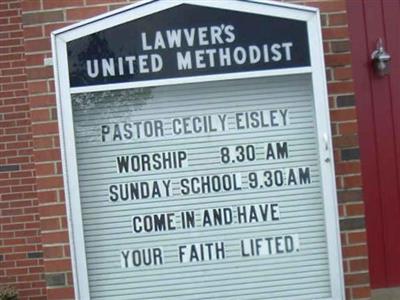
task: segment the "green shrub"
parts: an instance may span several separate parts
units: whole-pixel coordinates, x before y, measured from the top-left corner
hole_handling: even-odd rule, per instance
[[[0,287],[0,300],[17,300],[18,298],[17,292],[13,287],[5,286],[4,287]]]

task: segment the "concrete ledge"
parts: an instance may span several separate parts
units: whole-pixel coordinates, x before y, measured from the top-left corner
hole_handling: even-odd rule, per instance
[[[398,288],[389,288],[372,290],[371,299],[372,300],[399,300],[400,298],[400,287]]]

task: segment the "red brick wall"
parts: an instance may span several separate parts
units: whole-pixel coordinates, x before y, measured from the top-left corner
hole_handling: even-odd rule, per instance
[[[361,171],[359,152],[358,134],[353,81],[352,75],[350,45],[345,0],[329,1],[310,1],[296,1],[299,3],[320,8],[325,57],[328,85],[329,101],[335,160],[336,179],[338,194],[344,273],[346,291],[346,299],[369,299],[371,294],[368,267],[368,252],[366,236],[364,206],[362,194]]]
[[[49,34],[53,30],[134,1],[122,0],[23,0],[23,28],[26,63],[27,87],[29,95],[33,140],[34,168],[36,172],[36,187],[43,248],[43,263],[47,284],[47,299],[73,299],[73,287],[68,240],[67,224],[63,191],[62,175],[52,68],[44,65],[44,59],[51,56]],[[354,102],[345,0],[328,0],[296,1],[289,1],[318,7],[321,9],[330,106],[331,110],[332,126],[337,177],[338,196],[343,249],[346,290],[347,299],[368,299],[370,294],[363,204],[362,200],[356,116]],[[1,206],[2,211],[9,208]],[[6,172],[8,177],[12,173]],[[39,244],[37,251],[41,250]]]
[[[30,109],[27,86],[27,78],[25,66],[25,52],[23,30],[21,22],[21,0],[1,0],[0,5],[0,285],[11,285],[18,289],[20,299],[46,299],[46,290],[43,275],[43,251],[41,243],[38,204],[36,192],[35,167],[33,157],[33,144]]]

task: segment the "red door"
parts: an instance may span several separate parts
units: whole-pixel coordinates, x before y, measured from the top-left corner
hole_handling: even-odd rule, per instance
[[[367,232],[370,264],[371,284],[373,288],[380,288],[394,286],[400,286],[400,0],[347,0],[350,34],[352,46],[353,70],[356,94],[356,102],[359,125],[360,147],[362,167],[364,196],[366,207]],[[385,49],[391,56],[391,70],[390,75],[383,77],[375,75],[371,66],[371,55],[379,38],[382,38]]]

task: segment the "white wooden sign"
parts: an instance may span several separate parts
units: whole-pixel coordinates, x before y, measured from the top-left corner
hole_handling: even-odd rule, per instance
[[[221,0],[217,1],[169,0],[165,1],[144,1],[55,32],[53,41],[64,174],[76,294],[76,299],[344,299],[337,209],[330,130],[319,16],[315,9],[264,1]]]

